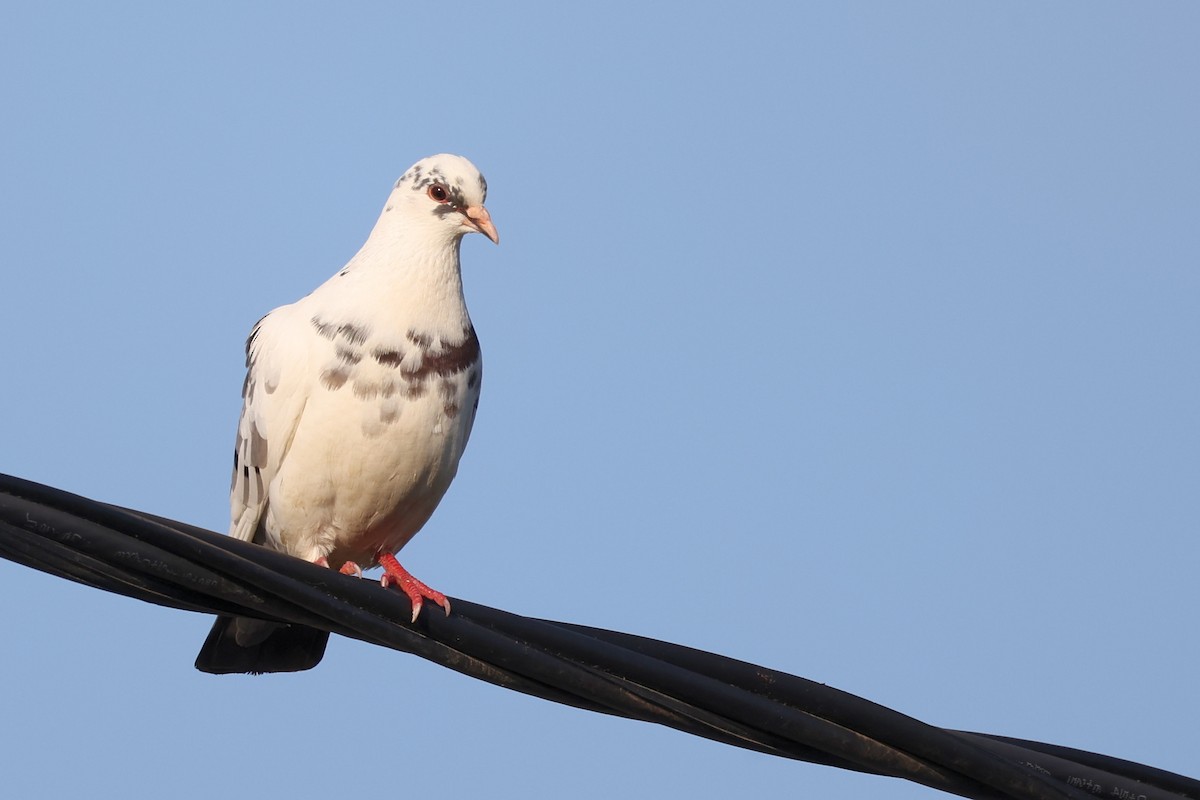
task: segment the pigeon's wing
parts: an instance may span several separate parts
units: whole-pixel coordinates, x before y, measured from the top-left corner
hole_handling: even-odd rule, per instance
[[[231,508],[230,536],[267,545],[258,534],[268,503],[268,490],[286,455],[307,401],[313,377],[309,362],[311,349],[308,345],[315,333],[303,321],[293,304],[276,309],[261,319],[254,327],[246,343],[247,373],[243,388],[243,407],[237,432],[230,500]]]
[[[316,334],[294,304],[276,309],[256,323],[246,344],[247,373],[243,389],[243,408],[238,427],[231,494],[231,537],[273,546],[279,543],[269,541],[263,521],[269,503],[268,490],[283,463],[309,397],[313,373],[311,361]],[[305,670],[314,667],[323,657],[329,632],[257,619],[222,616],[217,619],[196,660],[196,668],[209,673],[261,673]]]

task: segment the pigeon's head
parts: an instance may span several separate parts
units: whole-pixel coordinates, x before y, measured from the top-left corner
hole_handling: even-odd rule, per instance
[[[397,182],[386,211],[403,213],[407,223],[426,227],[431,233],[455,240],[472,231],[482,233],[497,244],[498,234],[484,205],[486,197],[486,181],[475,166],[467,159],[457,155],[441,154],[428,157],[419,161],[406,171]]]

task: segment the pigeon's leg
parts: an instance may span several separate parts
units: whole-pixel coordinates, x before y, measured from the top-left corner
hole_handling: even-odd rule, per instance
[[[363,572],[360,566],[356,563],[352,561],[346,561],[338,571],[343,574],[352,575],[361,578]],[[327,558],[322,556],[313,561],[314,564],[327,568],[331,568]]]
[[[393,554],[384,551],[377,554],[377,561],[384,570],[384,574],[381,579],[381,585],[386,587],[396,583],[409,598],[412,605],[412,622],[416,621],[426,598],[443,608],[446,614],[450,614],[450,603],[444,594],[432,589],[411,575],[397,560]]]

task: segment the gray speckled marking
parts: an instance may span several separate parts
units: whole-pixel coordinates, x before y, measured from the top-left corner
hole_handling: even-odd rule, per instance
[[[427,186],[437,183],[445,183],[444,177],[441,169],[437,167],[430,169],[428,173],[423,174],[422,169],[418,166],[413,166],[415,167],[400,180],[403,181],[407,178],[411,179],[413,191],[423,191]]]
[[[338,336],[342,337],[351,345],[362,345],[370,335],[370,328],[350,323],[344,323],[338,326],[337,331]]]
[[[310,321],[317,333],[321,336],[332,341],[335,338],[337,331],[335,326],[329,323],[324,322],[317,316],[313,316]]]
[[[446,186],[454,204],[462,204],[462,195],[460,190],[455,197],[456,190],[448,186],[445,176],[441,169],[436,167],[431,169],[426,174],[420,165],[415,165],[397,180],[393,188],[397,188],[406,183],[411,183],[411,189],[418,192],[425,190],[428,186],[439,182]],[[478,184],[484,198],[486,198],[487,188],[487,182],[482,174],[478,174]],[[454,179],[454,187],[460,187],[465,184],[465,180],[461,175]]]
[[[428,349],[432,343],[432,339],[431,335],[418,333],[415,329],[409,329],[406,334],[406,338],[412,343],[418,347],[424,350]]]
[[[268,444],[266,439],[260,432],[257,425],[251,425],[251,434],[247,454],[248,464],[258,467],[266,466],[268,459]]]
[[[341,339],[348,344],[354,346],[363,344],[370,335],[371,331],[369,327],[352,323],[335,324],[324,320],[317,316],[313,316],[310,321],[317,333],[324,338],[333,341]],[[345,270],[338,275],[346,274]]]
[[[361,361],[362,355],[357,351],[349,348],[341,344],[338,344],[335,351],[339,361],[351,365],[355,365]]]
[[[421,165],[417,164],[412,167],[397,180],[394,188],[398,188],[407,181],[413,181],[414,183],[420,180],[422,169]]]
[[[467,379],[467,388],[474,388],[479,382],[479,373],[478,369],[471,369],[468,374]]]
[[[380,388],[379,384],[373,382],[362,380],[355,380],[352,384],[352,390],[355,396],[361,399],[368,400],[379,396]]]
[[[326,388],[332,391],[339,389],[345,384],[349,376],[349,368],[343,365],[326,368],[322,373],[319,380]]]
[[[458,205],[446,204],[438,204],[431,209],[431,213],[435,216],[442,218],[455,213],[462,213],[462,207]]]

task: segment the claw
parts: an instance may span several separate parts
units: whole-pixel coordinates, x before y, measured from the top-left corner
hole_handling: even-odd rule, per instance
[[[412,617],[411,621],[415,623],[423,606],[424,600],[428,599],[442,607],[448,616],[450,612],[450,602],[443,593],[436,591],[414,577],[398,562],[393,554],[382,552],[377,555],[378,562],[384,569],[384,574],[381,579],[381,585],[386,588],[394,584],[398,586],[409,598],[412,605]]]
[[[356,563],[352,561],[348,561],[343,563],[339,571],[341,574],[357,576],[361,578],[363,573],[361,567]],[[326,556],[322,556],[312,560],[315,565],[327,568],[332,568]]]

